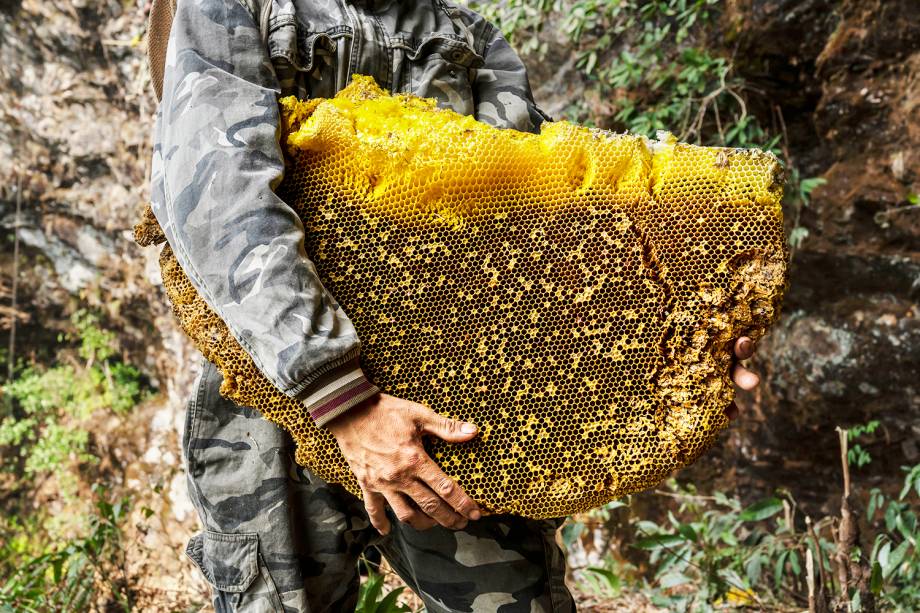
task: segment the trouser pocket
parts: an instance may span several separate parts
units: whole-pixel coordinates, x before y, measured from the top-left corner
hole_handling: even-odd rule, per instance
[[[284,610],[274,582],[260,554],[258,533],[222,533],[211,531],[205,531],[191,538],[185,553],[198,567],[212,588],[215,611],[219,613],[264,613]]]

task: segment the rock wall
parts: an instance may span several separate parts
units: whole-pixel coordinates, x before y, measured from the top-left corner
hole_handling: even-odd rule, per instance
[[[125,349],[158,380],[170,376],[156,365],[162,340],[157,319],[165,312],[145,273],[146,255],[132,243],[130,230],[146,197],[149,118],[153,105],[144,82],[140,41],[144,21],[142,9],[107,1],[45,2],[26,1],[0,3],[0,223],[5,245],[12,245],[12,230],[18,225],[21,254],[18,300],[30,317],[19,326],[20,346],[27,351],[32,334],[41,336],[42,329],[59,327],[58,320],[78,299],[102,310],[123,332]],[[8,249],[4,249],[3,286],[10,287],[11,263]]]
[[[779,484],[787,478],[818,484],[838,483],[839,463],[833,428],[878,419],[882,426],[868,449],[875,465],[855,474],[864,484],[901,480],[900,466],[920,461],[920,309],[920,208],[916,201],[920,188],[920,4],[914,0],[882,0],[804,1],[749,0],[737,3],[742,72],[763,89],[786,117],[790,157],[805,176],[822,176],[827,182],[813,191],[810,205],[801,210],[800,223],[809,233],[794,253],[790,288],[781,325],[763,344],[759,363],[767,381],[758,405],[763,417],[752,431],[752,448],[757,447],[756,460],[764,463],[762,475]],[[823,486],[801,494],[823,502]],[[793,221],[797,212],[790,209],[786,215]]]
[[[140,610],[184,610],[207,600],[206,584],[181,556],[186,540],[197,527],[197,518],[188,501],[180,459],[179,444],[184,404],[200,358],[175,324],[158,281],[157,250],[138,248],[131,232],[147,200],[150,119],[155,106],[143,67],[146,4],[107,0],[0,0],[0,242],[0,354],[6,362],[11,326],[16,323],[15,359],[48,363],[55,356],[59,332],[68,329],[69,315],[77,308],[91,308],[102,313],[104,326],[117,332],[123,360],[138,367],[158,393],[126,416],[94,415],[90,447],[99,458],[95,477],[116,495],[130,494],[134,513],[125,523],[128,570]],[[22,508],[41,507],[57,515],[74,513],[56,492],[38,492]],[[14,273],[17,280],[15,309],[10,308]],[[17,227],[19,257],[13,262]]]

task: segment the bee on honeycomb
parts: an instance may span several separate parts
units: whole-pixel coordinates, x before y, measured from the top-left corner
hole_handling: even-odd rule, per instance
[[[730,378],[731,340],[743,335],[757,340],[775,319],[786,284],[786,252],[781,210],[782,172],[775,156],[761,151],[691,146],[665,136],[656,141],[557,122],[545,123],[539,135],[497,129],[410,95],[389,96],[368,77],[358,77],[333,99],[282,99],[287,171],[279,192],[304,221],[306,250],[325,285],[352,320],[362,341],[362,369],[383,391],[426,405],[445,416],[478,424],[481,435],[466,444],[427,443],[430,456],[486,510],[542,518],[573,514],[655,485],[705,452],[728,424],[724,411],[734,396]],[[166,245],[159,258],[166,291],[183,329],[225,376],[220,393],[288,430],[298,443],[296,460],[328,481],[341,483],[357,495],[361,493],[331,433],[315,426],[302,405],[273,387],[197,292]],[[149,244],[163,239],[149,212],[137,229],[138,241]]]

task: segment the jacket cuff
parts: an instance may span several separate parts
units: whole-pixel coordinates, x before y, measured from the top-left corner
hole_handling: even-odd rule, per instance
[[[361,369],[358,360],[354,359],[325,373],[312,383],[302,397],[302,402],[307,409],[316,426],[321,427],[340,415],[378,393],[380,389],[367,380]]]

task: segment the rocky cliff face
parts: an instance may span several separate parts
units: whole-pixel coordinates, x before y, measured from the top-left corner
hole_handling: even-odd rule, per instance
[[[920,4],[912,0],[777,1],[747,0],[734,3],[725,18],[734,19],[740,42],[738,57],[744,57],[742,71],[766,92],[785,118],[790,157],[805,176],[822,176],[827,182],[813,191],[810,206],[787,212],[790,224],[797,222],[809,232],[793,255],[791,283],[782,323],[763,345],[760,361],[767,382],[757,403],[762,414],[751,434],[751,449],[757,448],[756,463],[775,484],[807,474],[806,482],[828,483],[837,481],[837,447],[832,430],[835,425],[849,426],[877,418],[883,426],[869,449],[874,458],[871,480],[900,475],[900,465],[919,461],[920,406],[920,210],[916,197],[920,190]],[[821,500],[822,491],[813,491],[815,501]]]
[[[88,480],[99,480],[117,496],[129,493],[135,509],[125,525],[129,569],[139,608],[146,610],[176,610],[207,599],[205,583],[186,566],[179,553],[198,522],[187,501],[178,444],[184,404],[199,357],[175,325],[159,285],[155,250],[141,250],[133,241],[132,228],[147,201],[150,118],[154,106],[143,64],[144,5],[110,0],[0,0],[0,242],[0,354],[5,378],[11,329],[16,326],[13,359],[48,364],[54,357],[61,331],[69,330],[68,315],[79,307],[101,312],[104,326],[118,332],[122,361],[137,366],[158,393],[126,416],[95,415],[90,447],[99,460]],[[74,514],[74,504],[62,501],[59,492],[37,486],[19,505],[21,509],[42,508],[59,517]],[[3,503],[16,502],[4,491]],[[14,279],[16,307],[12,308]]]
[[[146,200],[150,119],[153,103],[142,71],[144,10],[117,2],[24,2],[0,3],[0,226],[4,239],[2,286],[9,292],[12,274],[13,229],[17,228],[21,257],[18,263],[19,345],[24,354],[40,349],[47,329],[58,327],[57,320],[78,301],[102,310],[123,333],[124,348],[157,382],[168,386],[173,369],[162,361],[163,345],[173,326],[147,271],[148,254],[132,243],[131,228]]]

